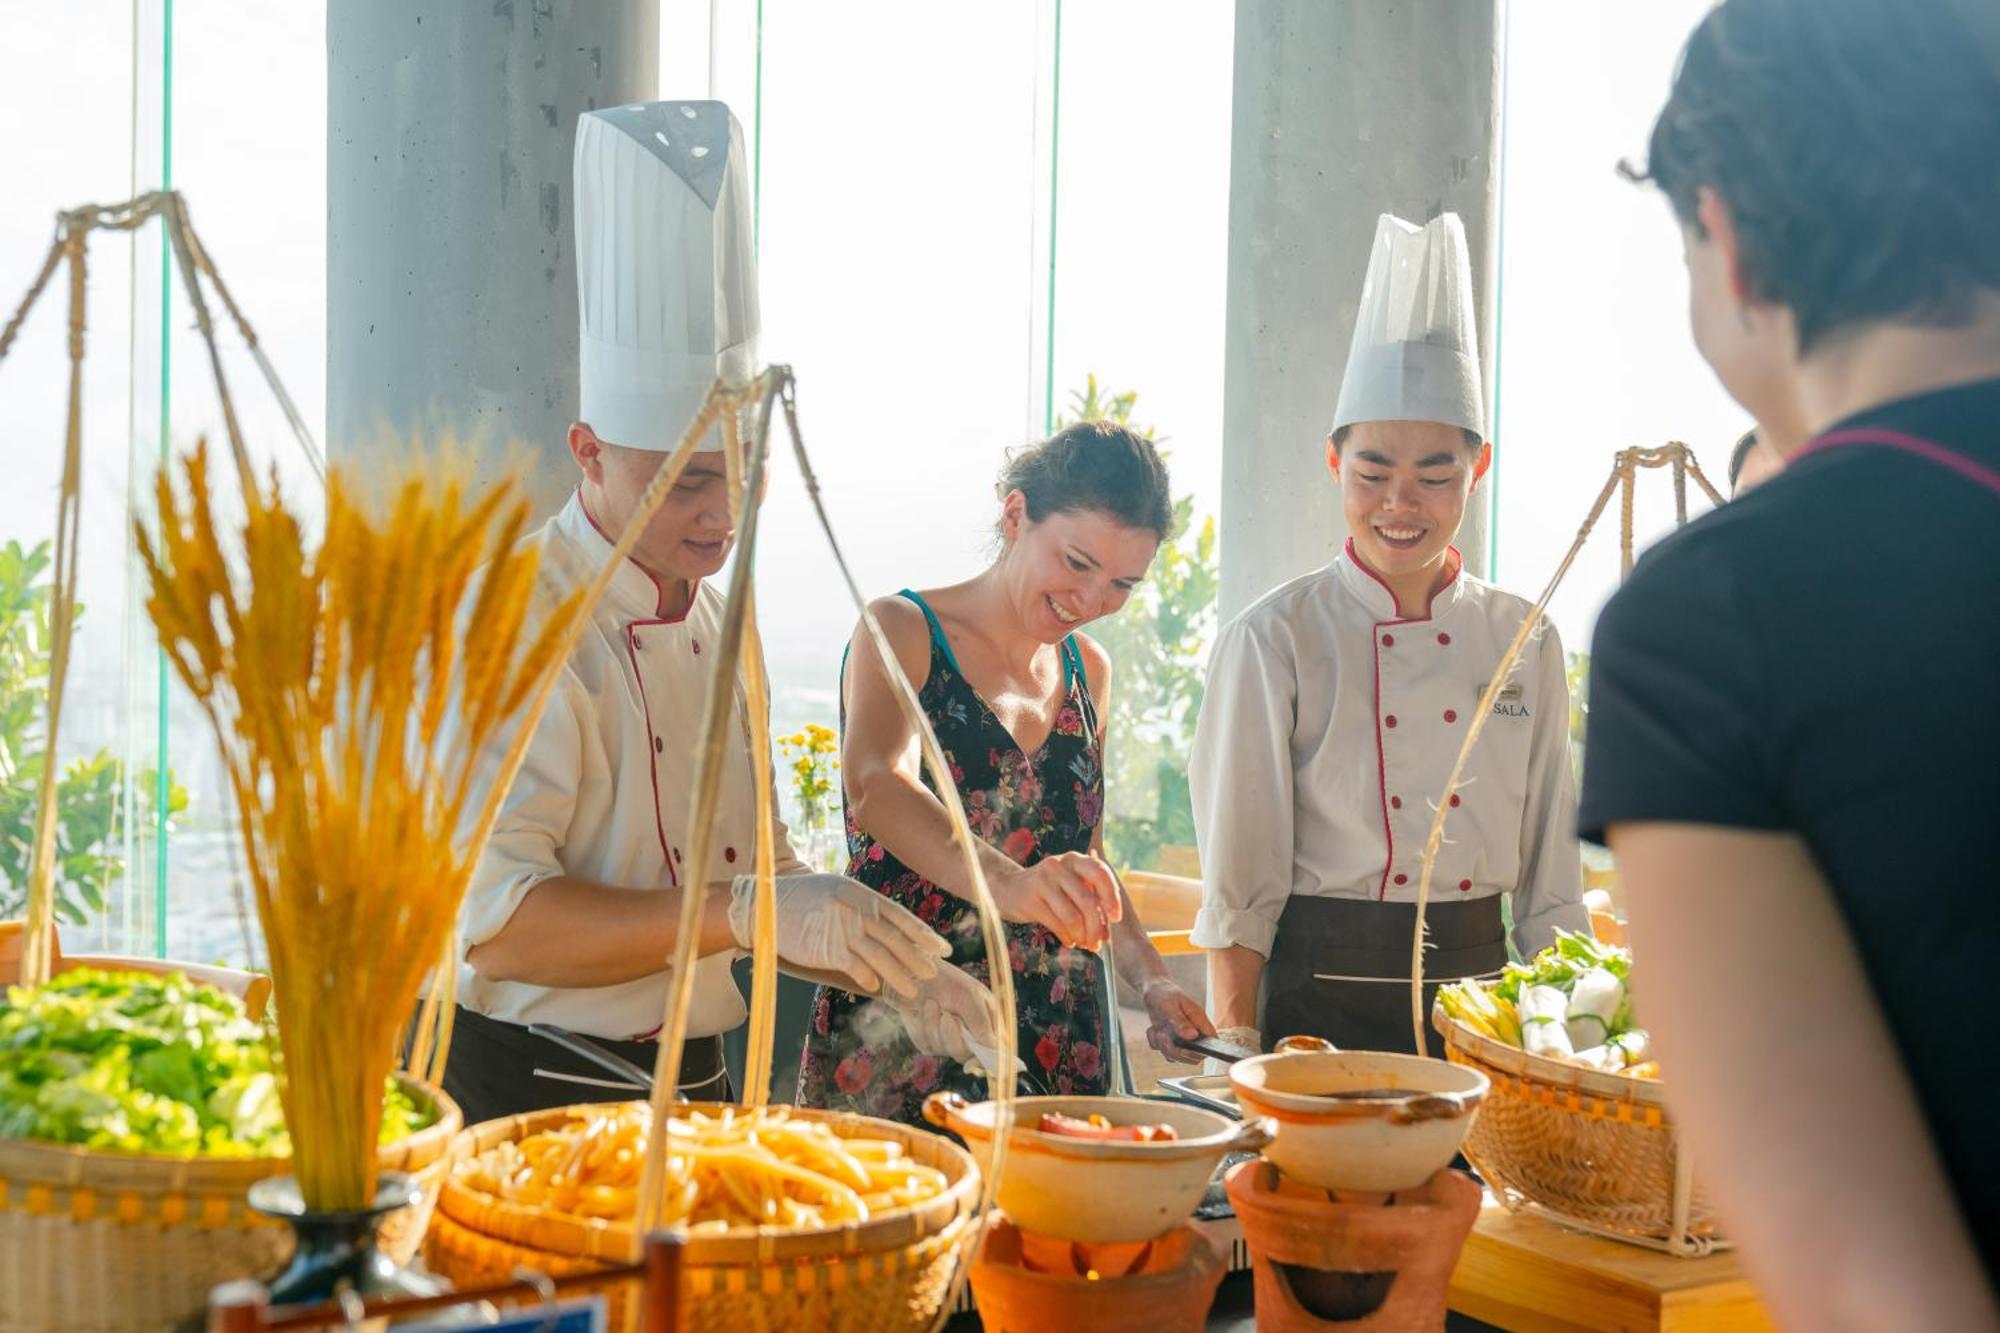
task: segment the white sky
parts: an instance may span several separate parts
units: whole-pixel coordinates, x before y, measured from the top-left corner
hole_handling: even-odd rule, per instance
[[[1039,430],[1045,383],[1049,1],[980,7],[893,0],[862,6],[764,0],[762,276],[767,356],[798,369],[802,418],[839,529],[870,593],[961,578],[982,562],[1001,452]],[[1620,156],[1639,156],[1680,45],[1706,0],[1608,6],[1593,0],[1537,0],[1510,6],[1502,277],[1498,578],[1532,595],[1560,558],[1619,446],[1681,438],[1695,445],[1719,483],[1728,444],[1746,423],[1692,350],[1677,236],[1663,201],[1612,174]],[[1220,473],[1233,9],[1222,0],[1065,0],[1053,372],[1059,404],[1087,373],[1140,395],[1139,417],[1168,435],[1176,483],[1215,513]],[[176,7],[174,175],[213,254],[316,432],[325,418],[325,0],[215,0]],[[160,0],[139,0],[138,161],[133,162],[133,0],[0,0],[0,112],[0,299],[10,314],[63,206],[121,197],[158,179]],[[95,242],[87,394],[85,625],[72,736],[80,744],[120,743],[125,605],[123,517],[127,452],[158,456],[158,233],[142,238],[136,338],[125,314],[133,293],[128,242]],[[852,618],[785,457],[767,520],[760,599],[785,726],[831,714],[834,671]],[[13,464],[0,496],[0,540],[51,534],[63,414],[63,289],[56,289],[0,372],[0,430]],[[670,0],[663,26],[663,95],[723,95],[751,127],[755,0],[705,0]],[[1615,510],[1555,605],[1568,646],[1579,648],[1617,576]],[[174,443],[220,430],[212,390],[179,302],[175,304]],[[292,444],[245,356],[227,362],[255,453],[292,463]],[[1650,537],[1669,519],[1662,474],[1640,508]]]

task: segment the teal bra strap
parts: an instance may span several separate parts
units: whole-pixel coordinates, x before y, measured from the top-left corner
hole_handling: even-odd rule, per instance
[[[903,589],[897,594],[915,604],[925,617],[934,643],[938,646],[952,670],[962,678],[964,674],[957,662],[940,623],[932,610],[920,595],[913,590]],[[1061,642],[1059,654],[1063,669],[1065,690],[1086,680],[1080,652],[1073,636],[1068,636]]]
[[[1063,641],[1066,674],[1073,672],[1069,680],[1069,687],[1076,689],[1080,695],[1086,728],[1094,739],[1099,733],[1100,723],[1094,699],[1091,693],[1080,649],[1076,643],[1073,635]]]
[[[953,672],[963,678],[964,674],[957,662],[940,623],[931,609],[919,594],[909,589],[899,590],[898,595],[907,599],[918,607],[927,621],[933,641],[941,651]]]

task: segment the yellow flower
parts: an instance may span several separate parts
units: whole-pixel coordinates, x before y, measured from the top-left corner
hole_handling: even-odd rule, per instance
[[[800,732],[778,738],[792,776],[793,790],[807,819],[815,823],[826,814],[828,801],[834,788],[830,773],[840,767],[838,759],[839,739],[836,729],[817,723],[806,723]]]

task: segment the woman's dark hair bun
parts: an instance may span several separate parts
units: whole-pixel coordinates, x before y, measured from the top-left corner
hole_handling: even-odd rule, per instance
[[[1153,531],[1162,541],[1172,534],[1173,508],[1168,471],[1153,443],[1135,431],[1113,422],[1098,420],[1073,424],[1044,440],[1010,453],[996,488],[1002,497],[1019,490],[1025,498],[1028,517],[1036,523],[1055,513],[1080,511],[1101,512],[1127,528]]]

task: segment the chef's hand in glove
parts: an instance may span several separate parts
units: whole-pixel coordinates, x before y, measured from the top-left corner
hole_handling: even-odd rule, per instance
[[[901,1019],[912,1043],[919,1051],[964,1064],[975,1058],[975,1048],[991,1053],[997,1045],[990,1007],[993,998],[987,988],[960,968],[948,964],[939,968],[936,975],[920,983],[913,998],[883,997]]]
[[[1204,1057],[1183,1047],[1178,1042],[1216,1035],[1214,1026],[1200,1005],[1167,977],[1156,977],[1145,985],[1142,998],[1150,1020],[1147,1036],[1147,1044],[1173,1062],[1191,1064],[1200,1062]]]
[[[863,884],[834,874],[810,873],[782,877],[775,881],[777,949],[780,959],[799,968],[842,974],[867,994],[912,996],[920,983],[936,976],[951,946],[909,911]],[[752,948],[755,876],[741,876],[732,882],[728,920],[731,932],[739,948]]]
[[[1244,1049],[1254,1055],[1263,1051],[1261,1033],[1253,1026],[1234,1026],[1219,1029],[1215,1033],[1219,1040]],[[1204,1062],[1204,1074],[1223,1074],[1228,1071],[1229,1063],[1211,1058]]]
[[[1115,876],[1104,862],[1091,854],[1078,852],[1047,856],[1031,867],[1019,867],[1004,876],[993,876],[988,883],[1002,917],[1009,922],[1032,922],[1046,927],[1067,945],[1098,949],[1107,937],[1110,924],[1122,918],[1122,901]]]

